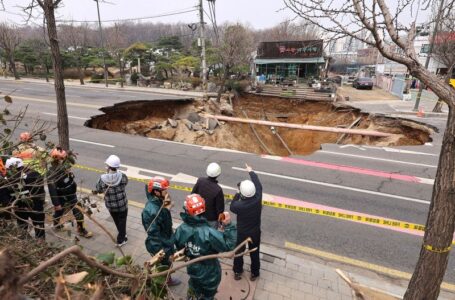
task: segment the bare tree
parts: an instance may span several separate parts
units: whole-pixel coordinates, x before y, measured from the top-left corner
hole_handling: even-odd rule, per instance
[[[80,84],[84,86],[84,70],[82,60],[87,51],[87,49],[90,45],[90,29],[87,23],[77,26],[72,23],[68,25],[63,25],[59,27],[61,38],[61,46],[69,50],[74,56],[75,61],[77,70],[79,75]]]
[[[54,85],[56,94],[57,110],[57,126],[60,146],[64,149],[69,150],[69,134],[68,119],[64,81],[62,61],[60,50],[55,17],[55,11],[63,0],[32,0],[28,7],[23,9],[31,16],[34,9],[40,7],[44,15],[44,19],[47,26],[47,33],[51,50],[51,56],[53,64],[54,74]]]
[[[233,68],[249,64],[251,59],[251,54],[253,50],[253,43],[252,36],[249,30],[240,24],[239,23],[232,25],[228,25],[220,30],[222,37],[219,47],[219,56],[224,69],[224,74],[218,94],[218,101],[220,100],[221,94],[225,84]]]
[[[320,39],[319,28],[303,20],[301,22],[297,23],[287,18],[286,20],[271,28],[260,30],[254,33],[256,42],[273,41],[313,40]]]
[[[422,246],[419,259],[405,295],[404,299],[437,299],[448,261],[448,256],[452,243],[455,224],[455,203],[454,199],[455,183],[454,177],[455,171],[455,90],[444,80],[427,70],[419,61],[414,49],[413,42],[416,35],[416,20],[409,25],[403,24],[407,16],[412,15],[417,19],[418,12],[425,8],[421,4],[428,5],[437,0],[418,1],[414,0],[390,2],[385,0],[374,0],[370,1],[358,0],[329,1],[311,0],[283,0],[285,5],[303,19],[317,26],[334,37],[347,36],[352,37],[378,49],[383,56],[406,66],[412,75],[420,79],[424,84],[432,89],[439,98],[444,100],[450,109],[443,139],[438,167]],[[453,6],[455,1],[451,0],[443,7],[445,17]],[[398,51],[391,51],[390,45],[394,45]],[[365,29],[370,33],[366,36],[361,34]]]
[[[433,51],[432,55],[436,61],[446,66],[447,69],[445,77],[446,82],[449,84],[453,71],[455,67],[455,11],[451,10],[446,17],[442,19],[440,26],[439,31],[435,38],[435,43],[433,47]],[[433,107],[433,112],[441,112],[442,108],[443,100],[439,99],[434,108]]]
[[[21,35],[20,30],[17,26],[6,24],[8,23],[4,22],[0,24],[0,47],[4,49],[6,56],[9,61],[10,67],[16,80],[20,78],[16,69],[15,62],[14,54],[17,47],[21,42]]]
[[[106,41],[106,47],[112,56],[115,60],[119,67],[121,80],[121,88],[124,84],[124,62],[125,50],[128,46],[127,37],[125,33],[126,29],[124,25],[120,23],[116,23],[111,27],[105,28],[106,36],[107,36]]]

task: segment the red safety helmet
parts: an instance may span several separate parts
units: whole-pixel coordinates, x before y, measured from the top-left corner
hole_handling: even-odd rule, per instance
[[[205,212],[205,200],[198,194],[192,194],[187,196],[184,205],[188,214],[193,216],[201,214]]]
[[[61,148],[57,147],[58,148],[54,148],[50,153],[50,156],[54,159],[62,160],[66,159],[67,155],[67,152]]]
[[[28,142],[32,140],[32,137],[30,133],[28,132],[22,132],[19,137],[20,141],[23,142]]]
[[[154,190],[162,191],[163,190],[167,190],[169,187],[169,181],[162,177],[156,176],[149,180],[147,187],[148,187],[148,192],[150,193]]]

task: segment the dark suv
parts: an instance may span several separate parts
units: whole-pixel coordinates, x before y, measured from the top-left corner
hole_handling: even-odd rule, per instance
[[[364,77],[365,78],[357,78],[353,81],[352,86],[357,89],[359,89],[363,88],[372,90],[374,85],[372,80],[373,79]]]

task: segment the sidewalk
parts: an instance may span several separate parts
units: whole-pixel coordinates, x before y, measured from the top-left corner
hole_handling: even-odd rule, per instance
[[[344,300],[353,299],[351,290],[345,282],[339,277],[331,263],[304,256],[294,252],[288,251],[263,243],[261,247],[261,277],[253,283],[248,280],[249,275],[248,266],[249,258],[244,259],[247,264],[244,277],[241,281],[234,281],[232,271],[232,260],[222,260],[222,280],[217,296],[218,300],[242,299],[273,300],[286,299],[299,300],[303,299],[326,300]],[[141,223],[141,214],[142,208],[130,205],[127,226],[127,230],[129,241],[122,249],[126,254],[132,255],[136,264],[142,265],[150,256],[145,249],[144,243],[146,236]],[[119,256],[120,253],[108,236],[97,226],[88,220],[87,225],[88,229],[94,233],[94,237],[90,239],[81,239],[80,243],[90,255],[113,251]],[[349,271],[345,273],[358,282],[396,295],[404,295],[405,286],[395,285],[391,279],[387,280],[379,276],[368,277]],[[173,299],[185,299],[188,277],[185,269],[181,269],[173,275],[182,281],[181,285],[171,288]],[[94,213],[94,218],[109,230],[115,236],[117,232],[114,224],[108,212],[103,206],[100,211]],[[64,232],[59,235],[68,241],[62,241],[56,238],[54,233],[50,231],[47,236],[48,241],[52,241],[72,245],[71,239]],[[174,228],[179,225],[180,220],[174,219]],[[440,297],[440,299],[449,299],[454,297]],[[75,230],[69,226],[67,230]]]
[[[103,84],[96,84],[87,82],[81,86],[78,80],[65,80],[65,86],[73,86],[83,88],[92,88],[113,90],[126,91],[143,92],[147,92],[156,94],[171,95],[186,97],[195,98],[203,97],[205,93],[201,92],[191,91],[184,91],[172,89],[156,88],[146,87],[126,86],[122,88],[110,83],[108,87]],[[43,79],[23,78],[15,81],[13,77],[3,78],[5,77],[0,77],[0,81],[9,81],[27,83],[25,82],[53,85],[53,81],[52,80],[48,83]],[[216,96],[216,93],[209,93],[208,96]]]

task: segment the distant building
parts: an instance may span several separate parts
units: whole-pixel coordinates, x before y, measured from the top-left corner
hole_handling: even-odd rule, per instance
[[[293,41],[263,42],[259,44],[254,62],[254,67],[256,75],[264,75],[269,80],[296,79],[319,75],[320,70],[324,68],[325,60],[323,56],[323,40],[307,40],[305,41]]]

